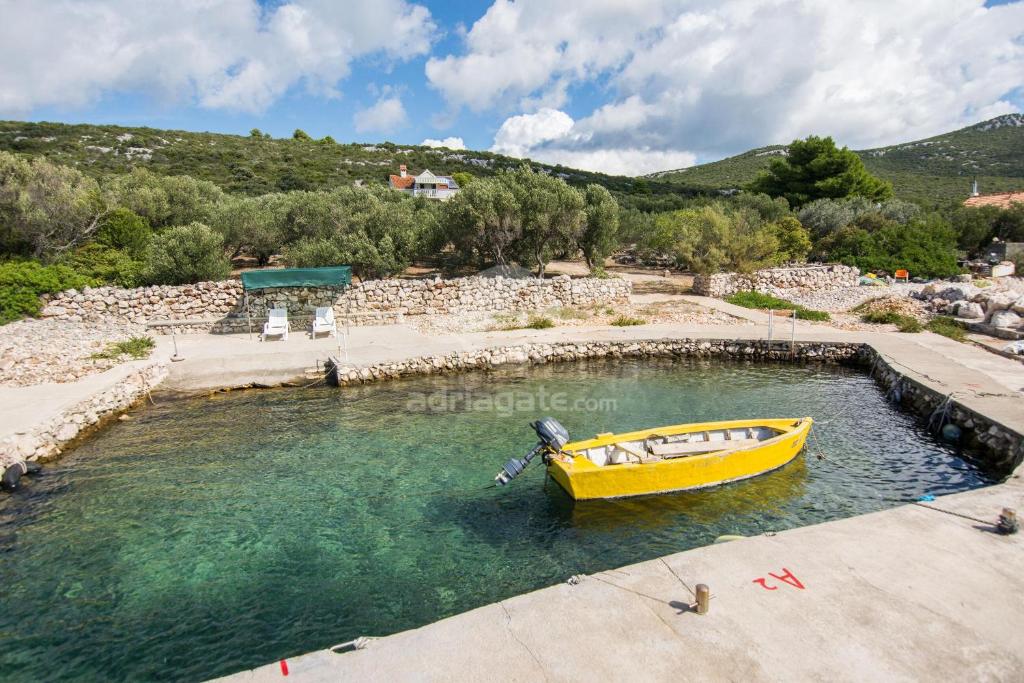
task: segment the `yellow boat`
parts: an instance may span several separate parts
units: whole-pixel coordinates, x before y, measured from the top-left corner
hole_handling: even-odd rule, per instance
[[[813,421],[810,417],[798,418],[738,420],[678,425],[618,434],[600,434],[592,439],[569,443],[567,430],[551,417],[531,424],[541,440],[525,458],[510,460],[494,479],[500,484],[506,484],[523,471],[533,457],[541,455],[550,475],[576,500],[623,497],[661,493],[714,486],[759,475],[786,465],[802,450]]]

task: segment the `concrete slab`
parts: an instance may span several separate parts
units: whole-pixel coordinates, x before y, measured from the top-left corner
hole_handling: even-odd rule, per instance
[[[1003,506],[1022,508],[1024,489],[1016,479],[1008,484],[946,497],[933,504],[947,512],[911,505],[869,515],[701,548],[585,577],[578,585],[558,585],[372,642],[366,649],[342,654],[323,652],[287,660],[292,677],[297,681],[604,680],[918,680],[953,676],[961,680],[1019,680],[1024,667],[1019,634],[1024,622],[1024,536],[997,536],[989,523]],[[280,680],[279,663],[220,679],[233,682]],[[696,583],[707,583],[713,592],[709,614],[700,616],[691,607]],[[949,512],[980,517],[981,523]]]

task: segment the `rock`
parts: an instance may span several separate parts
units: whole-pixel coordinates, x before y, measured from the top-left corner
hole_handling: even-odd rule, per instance
[[[75,438],[79,432],[79,425],[72,423],[66,423],[55,433],[55,439],[59,442],[66,442]]]
[[[998,310],[989,317],[989,323],[996,327],[1000,327],[1011,328],[1015,327],[1021,323],[1021,316],[1014,312],[1009,310]]]
[[[1011,307],[1012,311],[1021,315],[1024,315],[1024,296],[1022,296],[1016,300]]]
[[[980,304],[972,302],[958,302],[955,314],[959,317],[967,319],[980,319],[984,318],[985,314],[984,310]]]

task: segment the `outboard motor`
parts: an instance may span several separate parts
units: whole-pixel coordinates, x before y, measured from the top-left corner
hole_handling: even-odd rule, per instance
[[[551,417],[546,417],[530,424],[538,436],[539,441],[533,449],[521,459],[511,458],[496,476],[495,481],[504,486],[524,471],[532,459],[540,453],[546,462],[548,457],[558,453],[569,440],[569,435],[567,431],[558,421]]]

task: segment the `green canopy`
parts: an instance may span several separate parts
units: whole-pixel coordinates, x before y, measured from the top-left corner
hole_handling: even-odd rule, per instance
[[[351,284],[351,266],[338,266],[336,267],[272,269],[242,272],[241,276],[244,290],[292,287],[323,286],[346,286]]]

